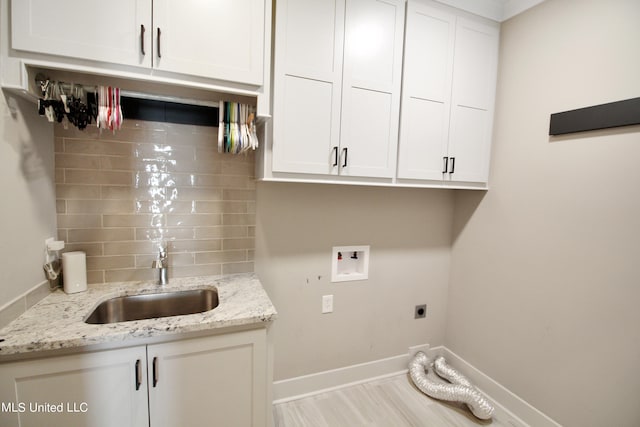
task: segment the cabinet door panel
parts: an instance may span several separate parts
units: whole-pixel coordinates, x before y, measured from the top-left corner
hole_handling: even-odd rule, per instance
[[[492,126],[492,115],[490,111],[459,106],[452,111],[452,118],[449,148],[449,155],[455,158],[455,174],[449,174],[449,179],[457,181],[476,182],[487,182]]]
[[[195,0],[153,0],[154,44],[154,67],[158,69],[250,84],[259,85],[263,84],[264,20],[264,0],[203,1]],[[160,29],[160,45],[157,44],[158,29]]]
[[[257,330],[218,336],[148,346],[149,364],[149,400],[151,425],[155,427],[198,426],[214,425],[227,426],[265,426],[267,414],[266,389],[266,343],[264,330]],[[153,364],[156,359],[157,385],[153,385]]]
[[[113,0],[107,3],[97,0],[70,0],[55,3],[45,0],[20,0],[11,2],[12,24],[12,48],[19,50],[138,66],[151,66],[151,0]],[[141,25],[145,26],[144,44],[146,55],[141,54]]]
[[[331,83],[292,76],[285,76],[282,82],[281,89],[282,104],[280,109],[281,115],[278,121],[279,131],[273,143],[273,170],[276,171],[323,174],[337,173],[338,168],[334,164],[332,157],[332,148],[338,145],[332,146],[332,130],[334,117],[332,113],[334,87]]]
[[[279,11],[277,15],[278,33],[276,37],[279,42],[277,52],[283,60],[279,64],[287,74],[302,76],[318,80],[329,81],[338,81],[342,70],[342,53],[344,14],[344,0],[294,0],[278,4]]]
[[[352,88],[350,95],[351,101],[356,108],[345,111],[342,120],[349,125],[343,127],[344,131],[341,136],[341,150],[347,149],[347,159],[344,159],[345,151],[341,152],[341,165],[347,163],[346,167],[341,168],[341,175],[357,176],[392,177],[395,166],[395,146],[390,145],[393,129],[397,129],[397,124],[393,123],[393,99],[392,94],[357,88]]]
[[[393,0],[347,0],[345,23],[345,57],[344,62],[341,127],[341,147],[349,148],[349,166],[341,171],[343,175],[370,177],[393,177],[395,172],[397,150],[404,21],[404,2]]]
[[[403,104],[401,138],[399,150],[398,178],[443,180],[443,158],[447,152],[449,105],[440,102],[408,97]]]
[[[409,2],[407,16],[401,120],[398,171],[398,178],[439,180],[443,178],[443,157],[447,155],[451,98],[451,91],[456,21],[455,16],[437,9],[430,8],[416,2]]]
[[[408,89],[412,96],[435,101],[449,103],[451,95],[451,83],[453,67],[453,59],[455,35],[455,16],[411,2],[408,6],[406,32],[404,88]]]
[[[5,364],[0,365],[0,402],[21,402],[26,405],[23,413],[0,412],[0,425],[4,426],[39,427],[43,426],[60,427],[149,427],[147,400],[146,371],[146,347],[134,347],[134,348],[100,352]],[[62,412],[36,411],[38,403],[62,404]],[[140,388],[136,390],[136,360],[140,361],[141,381]]]
[[[459,17],[456,34],[456,48],[454,64],[453,95],[453,102],[457,105],[487,110],[492,109],[494,105],[497,70],[498,44],[498,29],[461,18]]]
[[[338,147],[340,127],[344,15],[344,1],[312,0],[279,0],[276,5],[276,34],[274,81],[274,93],[273,152],[272,170],[276,172],[323,174],[337,174],[338,168],[334,166],[333,147]]]
[[[497,28],[462,18],[457,21],[452,100],[449,156],[455,157],[456,167],[454,174],[449,175],[450,180],[474,182],[487,182],[493,120],[493,113],[496,85],[499,32]]]
[[[397,3],[380,0],[348,0],[346,12],[345,39],[345,69],[348,70],[349,78],[355,85],[365,84],[369,87],[379,85],[378,89],[391,90],[393,86],[396,68],[394,61],[396,57],[398,31],[397,33],[398,16],[403,9]]]

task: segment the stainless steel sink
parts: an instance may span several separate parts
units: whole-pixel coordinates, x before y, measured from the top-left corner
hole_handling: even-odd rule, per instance
[[[118,297],[107,300],[98,305],[84,322],[91,324],[104,324],[129,321],[199,313],[208,311],[217,307],[219,303],[217,291],[213,289],[192,290]]]

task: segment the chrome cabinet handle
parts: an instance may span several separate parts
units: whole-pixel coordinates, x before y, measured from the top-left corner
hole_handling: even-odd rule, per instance
[[[448,169],[448,160],[449,158],[445,156],[444,158],[443,156],[443,168],[442,172],[443,174],[447,173]]]
[[[154,357],[153,360],[153,387],[157,387],[156,386],[159,381],[158,361],[157,357]]]
[[[159,26],[157,29],[157,54],[158,58],[161,58],[161,30]]]
[[[142,23],[140,27],[141,27],[140,34],[141,32],[140,39],[140,45],[141,53],[142,55],[146,55],[144,43],[145,27]]]
[[[136,391],[139,390],[142,383],[142,374],[141,363],[140,359],[138,359],[135,364],[135,383]]]

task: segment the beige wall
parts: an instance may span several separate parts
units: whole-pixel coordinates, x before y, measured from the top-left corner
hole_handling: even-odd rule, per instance
[[[275,379],[279,380],[407,353],[408,346],[426,343],[437,345],[443,342],[446,297],[449,271],[453,201],[451,191],[441,190],[384,188],[307,184],[259,183],[257,190],[256,270],[280,315],[273,326],[275,343]],[[331,249],[338,245],[371,245],[369,280],[330,284]],[[321,314],[321,296],[334,294],[334,313]],[[419,303],[428,303],[427,319],[414,320],[413,316],[414,306]]]
[[[157,279],[158,273],[151,266],[158,253],[159,241],[166,241],[169,251],[169,278],[239,273],[253,271],[255,203],[254,154],[236,155],[216,152],[217,128],[131,120],[125,120],[122,129],[115,132],[101,132],[93,125],[82,131],[71,126],[66,130],[60,125],[55,126],[55,153],[58,236],[67,243],[66,250],[81,250],[87,253],[88,283]]]
[[[550,0],[503,24],[500,68],[492,163],[491,188],[483,199],[479,193],[456,192],[456,213],[446,337],[446,346],[565,426],[640,426],[640,255],[640,126],[554,138],[548,136],[549,117],[551,113],[640,96],[640,1]]]
[[[56,229],[55,218],[55,199],[53,179],[53,135],[52,128],[38,117],[35,105],[2,91],[0,95],[0,158],[2,162],[0,169],[0,192],[3,196],[2,205],[0,209],[0,279],[0,308],[13,301],[0,315],[0,326],[23,312],[27,305],[35,301],[22,298],[14,300],[46,280],[42,267],[44,260],[44,242],[46,238],[55,236]]]
[[[275,380],[279,380],[396,355],[419,343],[444,344],[565,426],[640,425],[640,310],[636,307],[640,297],[640,189],[640,127],[550,139],[547,134],[549,113],[640,96],[640,3],[636,0],[550,0],[503,24],[491,191],[475,192],[271,183],[257,184],[256,269],[281,315],[273,327],[276,353]],[[53,181],[53,136],[51,127],[35,114],[34,106],[19,100],[17,109],[8,109],[4,96],[0,102],[0,186],[7,199],[0,210],[2,275],[0,307],[44,280],[41,268],[43,239],[56,232]],[[330,284],[329,273],[331,246],[369,243],[372,252],[369,281]],[[334,314],[321,314],[321,295],[334,294]],[[413,320],[413,305],[424,302],[430,306],[425,320]]]

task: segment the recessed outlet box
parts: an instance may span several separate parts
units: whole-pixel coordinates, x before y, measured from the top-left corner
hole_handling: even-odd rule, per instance
[[[368,246],[347,246],[333,247],[332,256],[332,282],[337,282],[363,280],[368,279],[369,257],[370,247]]]
[[[423,305],[416,305],[415,307],[414,314],[414,318],[417,319],[421,318],[425,318],[426,316],[427,307],[426,304],[421,304]]]

